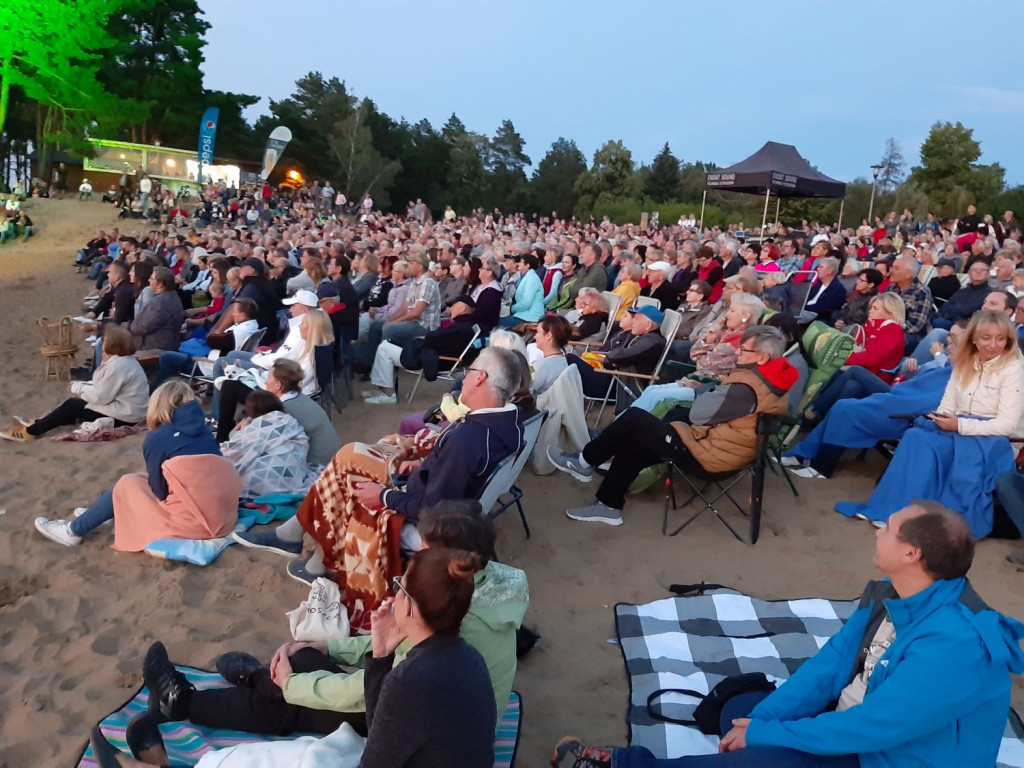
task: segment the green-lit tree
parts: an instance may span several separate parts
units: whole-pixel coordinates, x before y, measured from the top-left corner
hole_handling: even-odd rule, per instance
[[[678,199],[680,182],[680,166],[679,161],[672,153],[667,141],[660,152],[655,157],[651,166],[646,175],[643,192],[646,197],[655,202],[662,203]]]
[[[474,132],[465,131],[451,143],[450,161],[447,179],[447,192],[446,203],[452,205],[457,211],[464,211],[480,206],[487,190],[487,177],[483,160],[488,142],[487,137]]]
[[[108,17],[129,6],[133,0],[34,0],[22,3],[3,3],[0,7],[0,133],[5,126],[12,87],[17,86],[28,100],[36,103],[35,150],[40,159],[39,175],[45,175],[50,144],[57,142],[80,145],[85,132],[96,120],[112,123],[128,120],[144,112],[136,102],[115,100],[97,78],[105,57],[118,42],[106,27]]]
[[[553,211],[557,211],[564,215],[569,215],[575,208],[578,198],[574,190],[574,186],[579,176],[587,170],[585,157],[574,142],[559,136],[539,164],[530,184],[533,209],[547,216]]]

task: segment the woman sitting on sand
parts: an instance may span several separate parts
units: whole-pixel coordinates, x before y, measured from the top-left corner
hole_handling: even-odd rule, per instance
[[[360,734],[366,734],[364,683],[366,658],[371,649],[371,636],[354,636],[323,643],[284,643],[267,666],[245,652],[228,652],[217,661],[217,669],[234,687],[195,690],[171,664],[162,660],[149,666],[148,678],[159,693],[161,712],[142,713],[129,724],[126,736],[134,754],[144,754],[160,741],[156,725],[168,718],[214,728],[278,735],[300,732],[328,734],[347,722]],[[481,654],[488,669],[499,718],[506,708],[517,668],[516,633],[530,600],[525,572],[495,561],[493,523],[482,515],[478,501],[445,502],[424,512],[417,526],[423,549],[446,547],[470,552],[480,557],[483,567],[475,575],[472,602],[459,630],[463,638]],[[403,662],[411,647],[404,643],[396,649],[396,664]]]
[[[459,766],[463,768],[492,768],[494,760],[493,744],[497,717],[491,681],[483,657],[459,633],[471,605],[475,581],[483,563],[475,553],[444,548],[431,548],[413,553],[404,576],[393,579],[393,594],[374,612],[364,680],[368,732],[358,768],[399,768],[417,766]],[[252,765],[259,761],[284,767],[299,766],[335,739],[334,735],[318,741],[247,744],[206,754],[198,765],[202,768],[231,764]],[[132,739],[151,762],[141,763],[117,752],[96,728],[91,739],[100,767],[166,764],[167,757],[158,728],[145,729],[152,740],[141,742]],[[169,662],[162,644],[156,643],[147,654],[143,673],[150,690],[163,701],[170,690],[182,687],[181,675]],[[277,654],[271,674],[282,681],[291,675],[289,659]],[[396,664],[396,650],[404,643],[408,650],[404,660]],[[307,764],[338,764],[324,756]]]
[[[148,473],[124,475],[112,490],[104,491],[91,507],[75,510],[76,519],[71,521],[36,518],[35,527],[42,535],[66,546],[77,546],[84,535],[111,519],[115,521],[114,549],[129,552],[141,551],[152,541],[162,538],[210,539],[226,536],[236,524],[241,481],[231,462],[221,457],[219,446],[205,425],[204,413],[185,380],[173,379],[158,387],[149,400],[146,423],[150,430],[143,443],[143,453]]]
[[[134,356],[135,345],[130,333],[123,328],[112,326],[105,332],[102,344],[102,362],[93,374],[91,381],[74,381],[69,384],[70,397],[49,413],[31,422],[19,419],[20,426],[0,432],[0,439],[21,442],[34,440],[55,428],[106,417],[113,418],[115,427],[136,424],[146,418],[149,385],[144,371]]]
[[[305,495],[320,472],[307,463],[309,438],[297,420],[285,412],[283,404],[277,396],[265,390],[253,390],[245,401],[245,418],[232,432],[228,440],[221,445],[222,456],[232,462],[242,481],[241,498],[252,499],[265,495],[280,493]]]

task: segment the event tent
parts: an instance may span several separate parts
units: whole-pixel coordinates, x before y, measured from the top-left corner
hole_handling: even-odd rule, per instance
[[[765,194],[766,198],[762,226],[763,232],[766,220],[769,196],[773,193],[780,197],[845,198],[846,185],[819,172],[804,159],[794,146],[770,141],[751,156],[729,167],[707,174],[701,217],[702,224],[704,204],[708,188],[752,194]]]

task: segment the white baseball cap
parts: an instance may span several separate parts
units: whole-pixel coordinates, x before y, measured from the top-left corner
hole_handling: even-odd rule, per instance
[[[287,298],[281,301],[285,305],[292,305],[299,303],[311,308],[315,308],[319,307],[319,300],[314,292],[307,290],[299,290],[291,298]]]

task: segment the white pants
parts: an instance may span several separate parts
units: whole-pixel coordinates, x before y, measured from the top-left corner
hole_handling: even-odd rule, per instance
[[[394,388],[395,371],[396,367],[400,367],[400,358],[402,351],[402,347],[387,341],[382,341],[377,349],[370,375],[371,383],[381,388],[390,389]]]

